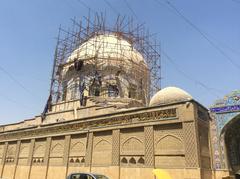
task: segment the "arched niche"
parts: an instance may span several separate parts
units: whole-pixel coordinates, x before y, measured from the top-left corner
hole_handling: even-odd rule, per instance
[[[168,153],[179,154],[183,154],[184,152],[184,146],[181,139],[173,135],[167,134],[169,135],[166,135],[158,140],[156,144],[156,149],[154,149],[158,152],[156,153],[164,154]]]
[[[20,149],[19,156],[22,157],[28,157],[29,149],[30,148],[26,146],[22,146]]]
[[[228,121],[222,129],[220,135],[220,139],[224,140],[223,143],[225,145],[221,146],[221,149],[225,155],[226,160],[225,161],[228,166],[229,170],[230,169],[236,174],[240,172],[240,115],[237,115],[237,116]],[[236,177],[240,178],[240,176],[238,176]]]
[[[33,156],[36,157],[44,157],[45,151],[45,147],[43,145],[39,145],[35,147]]]
[[[111,164],[112,160],[112,145],[108,140],[103,139],[99,140],[94,146],[93,149],[93,165],[98,166],[106,166]]]
[[[213,159],[213,168],[217,169],[225,169],[223,170],[231,169],[231,165],[229,162],[229,149],[227,149],[228,144],[227,144],[226,140],[229,136],[227,131],[230,131],[231,125],[235,123],[240,113],[240,90],[236,90],[220,99],[216,100],[214,104],[210,107],[210,115],[212,119],[211,122],[211,140],[213,153],[212,157]],[[229,138],[228,141],[232,141]]]
[[[135,137],[131,137],[124,141],[123,145],[122,143],[122,147],[121,149],[123,154],[139,154],[144,153],[144,146],[143,142],[139,139]]]
[[[62,144],[58,143],[54,145],[51,149],[50,153],[50,157],[62,157],[63,155],[64,148]]]
[[[80,142],[76,142],[73,144],[72,145],[70,149],[70,156],[81,156],[81,153],[82,155],[85,151],[85,147],[86,148],[84,144],[85,143]]]
[[[15,156],[15,152],[16,148],[15,146],[10,146],[7,151],[7,157],[11,157]]]

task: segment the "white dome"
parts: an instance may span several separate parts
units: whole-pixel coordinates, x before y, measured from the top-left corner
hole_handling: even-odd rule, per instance
[[[149,106],[157,106],[157,105],[173,103],[178,102],[190,100],[192,99],[192,96],[185,91],[179,88],[175,87],[166,87],[158,92],[152,97],[150,101]]]
[[[109,60],[110,59],[109,63],[113,64],[111,65],[122,63],[124,62],[124,65],[128,65],[130,64],[126,62],[130,62],[136,64],[145,64],[145,62],[143,56],[126,40],[113,34],[105,34],[103,35],[96,35],[80,45],[69,57],[67,61],[72,61],[75,59],[77,59],[93,61],[94,58],[96,58],[99,60],[97,61],[104,60],[101,62],[106,63],[105,59]],[[120,61],[118,60],[121,59]]]

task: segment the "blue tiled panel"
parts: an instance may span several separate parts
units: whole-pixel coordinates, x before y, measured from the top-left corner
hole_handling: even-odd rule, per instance
[[[216,126],[215,128],[212,128],[212,133],[214,134],[212,137],[214,151],[215,165],[215,169],[220,169],[226,167],[222,165],[220,161],[220,158],[224,159],[224,154],[219,150],[220,149],[223,142],[220,138],[220,135],[223,128],[227,123],[238,115],[240,114],[240,90],[236,90],[238,91],[233,91],[231,94],[227,95],[222,99],[216,101],[214,105],[210,107],[210,111],[215,120],[214,122]]]

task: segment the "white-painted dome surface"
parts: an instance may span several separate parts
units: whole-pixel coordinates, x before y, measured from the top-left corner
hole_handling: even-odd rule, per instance
[[[126,40],[113,34],[105,34],[103,35],[97,35],[91,38],[85,42],[83,43],[69,56],[68,61],[71,61],[75,59],[90,60],[97,57],[98,61],[104,61],[103,63],[107,63],[105,59],[110,59],[115,60],[115,62],[111,61],[110,63],[118,64],[121,63],[125,63],[125,65],[130,65],[126,62],[129,62],[137,64],[142,63],[140,64],[145,64],[145,62],[143,56]]]
[[[150,106],[155,106],[159,105],[172,103],[184,101],[193,99],[192,98],[192,96],[190,94],[183,90],[179,88],[175,87],[168,87],[166,88],[165,88],[156,93],[151,99],[149,105]]]

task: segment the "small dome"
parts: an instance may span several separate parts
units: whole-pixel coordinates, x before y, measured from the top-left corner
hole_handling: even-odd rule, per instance
[[[179,88],[175,87],[166,87],[158,92],[152,97],[150,101],[149,106],[155,106],[163,104],[167,104],[172,103],[184,101],[192,99],[192,96],[185,91]]]

